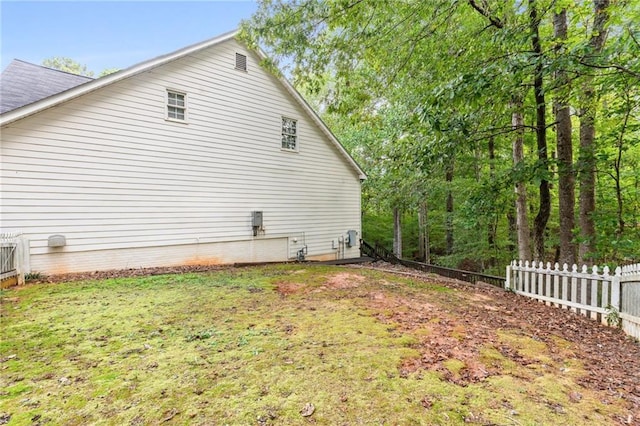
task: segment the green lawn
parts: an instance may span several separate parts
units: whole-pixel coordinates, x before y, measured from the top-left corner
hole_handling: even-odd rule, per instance
[[[368,270],[301,265],[230,269],[204,273],[37,285],[2,291],[2,315],[0,424],[111,424],[115,425],[170,424],[332,424],[498,424],[503,425],[608,424],[625,413],[622,403],[575,384],[583,372],[569,342],[558,342],[551,357],[547,344],[512,330],[496,330],[495,340],[472,350],[490,373],[475,380],[463,380],[471,361],[468,355],[438,360],[439,368],[406,368],[422,358],[420,346],[434,337],[431,325],[447,324],[449,307],[470,302],[469,294],[443,286]],[[450,333],[463,346],[470,329],[456,325]],[[505,356],[506,348],[530,361],[524,367]],[[411,326],[400,319],[421,311],[422,323]],[[315,408],[309,417],[301,414],[307,403]]]

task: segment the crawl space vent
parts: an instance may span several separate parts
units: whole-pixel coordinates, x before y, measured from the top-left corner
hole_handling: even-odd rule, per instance
[[[235,58],[236,56],[236,63],[235,68],[243,71],[247,71],[247,58],[244,54],[236,53]]]

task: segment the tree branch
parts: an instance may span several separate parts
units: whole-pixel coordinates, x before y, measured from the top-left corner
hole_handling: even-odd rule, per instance
[[[627,28],[628,31],[631,38],[638,47],[640,48],[640,43],[636,37],[635,36],[633,32],[630,28]]]
[[[617,64],[611,64],[601,65],[590,63],[582,59],[578,59],[578,63],[582,65],[590,68],[603,69],[615,69],[622,72],[630,75],[636,78],[640,79],[640,73],[636,72],[632,70]]]
[[[485,140],[489,138],[511,133],[523,129],[527,129],[532,131],[536,131],[536,127],[528,125],[523,125],[516,128],[511,126],[505,127],[494,127],[481,130],[476,132],[477,137],[469,140],[471,142],[476,142]]]
[[[470,6],[474,9],[479,13],[484,16],[490,21],[491,25],[497,27],[495,28],[503,29],[504,25],[502,21],[498,18],[492,16],[490,12],[486,9],[477,4],[475,0],[468,0]]]

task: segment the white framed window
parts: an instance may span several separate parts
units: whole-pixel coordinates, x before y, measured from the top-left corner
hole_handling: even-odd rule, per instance
[[[297,151],[298,147],[297,140],[297,120],[285,117],[282,117],[282,149]]]
[[[166,118],[169,120],[182,121],[186,121],[187,115],[187,97],[186,93],[179,92],[167,89]]]
[[[240,53],[236,53],[235,56],[235,68],[242,71],[247,71],[247,56]]]

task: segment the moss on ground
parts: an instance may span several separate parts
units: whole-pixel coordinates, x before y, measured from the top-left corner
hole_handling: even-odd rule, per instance
[[[368,302],[378,296],[407,298],[428,294],[432,303],[463,303],[450,288],[365,270],[353,270],[316,266],[273,266],[224,270],[216,272],[30,286],[2,292],[2,318],[0,415],[10,415],[9,425],[41,423],[58,424],[309,424],[300,411],[309,402],[316,408],[310,418],[317,424],[510,424],[608,424],[609,416],[621,409],[614,402],[604,404],[600,395],[581,388],[579,398],[574,394],[580,367],[573,358],[569,342],[561,342],[567,360],[551,361],[546,344],[512,331],[499,331],[499,343],[533,361],[526,369],[510,360],[492,345],[480,349],[480,360],[500,372],[477,383],[462,385],[446,380],[438,371],[418,370],[404,375],[399,367],[408,360],[421,357],[415,343],[431,335],[428,329],[402,330],[387,321],[394,308],[378,310]],[[466,363],[453,358],[444,364],[453,376],[458,378]],[[466,329],[455,329],[455,337],[463,342]],[[571,366],[571,375],[556,367],[561,363]]]

